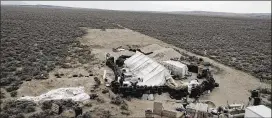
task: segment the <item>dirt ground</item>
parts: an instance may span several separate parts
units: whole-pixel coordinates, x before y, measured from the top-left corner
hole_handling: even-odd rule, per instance
[[[92,49],[93,54],[95,54],[96,62],[86,66],[88,68],[92,68],[94,76],[89,76],[88,69],[81,67],[65,69],[59,68],[50,73],[49,79],[45,80],[35,80],[24,82],[18,91],[18,97],[23,96],[29,95],[33,96],[39,95],[49,90],[64,87],[80,86],[84,86],[87,93],[91,93],[92,86],[94,82],[92,77],[97,76],[101,79],[103,83],[102,76],[105,69],[109,73],[113,73],[109,68],[102,64],[105,60],[105,56],[108,52],[116,58],[122,54],[131,55],[134,53],[128,51],[112,52],[112,48],[116,48],[120,46],[126,49],[130,46],[139,48],[146,52],[153,51],[154,53],[148,56],[158,61],[164,61],[174,57],[179,57],[182,55],[174,50],[174,48],[186,53],[190,55],[196,55],[153,38],[128,29],[106,29],[106,32],[99,29],[93,29],[83,28],[89,33],[83,37],[77,39],[83,44],[90,46]],[[202,96],[201,99],[204,100],[210,100],[214,102],[217,106],[222,105],[226,105],[227,101],[230,103],[236,102],[237,103],[247,103],[250,94],[247,90],[255,89],[260,86],[271,87],[268,84],[260,83],[258,79],[248,74],[243,72],[224,65],[205,57],[201,57],[205,60],[220,68],[221,72],[215,75],[214,75],[216,80],[219,84],[219,88],[215,88],[210,94]],[[158,101],[162,102],[165,108],[170,110],[174,110],[179,104],[172,102],[168,102],[172,99],[166,94],[161,95],[155,95],[155,100],[153,101],[142,100],[134,98],[127,102],[129,107],[130,117],[137,117],[144,116],[144,111],[148,108],[153,108],[153,102]],[[99,95],[105,99],[105,103],[92,103],[94,107],[91,109],[98,108],[102,108],[111,110],[114,116],[123,116],[120,111],[117,107],[109,103],[109,99],[107,94],[98,93]],[[64,74],[64,76],[60,78],[57,78],[53,75],[58,72]],[[84,77],[72,77],[73,73],[80,74]]]

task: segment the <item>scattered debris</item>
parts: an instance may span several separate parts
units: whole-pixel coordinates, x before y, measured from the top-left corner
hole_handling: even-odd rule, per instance
[[[83,101],[83,105],[87,107],[92,107],[93,106],[91,102],[92,101],[85,100],[87,101]]]
[[[96,84],[100,85],[101,83],[101,82],[98,77],[94,77],[94,81],[95,79]]]
[[[107,89],[103,89],[102,92],[104,94],[109,92],[109,90]]]
[[[56,114],[60,114],[61,110],[60,111],[61,108],[58,104],[52,103],[51,107],[51,111],[52,111]]]
[[[99,96],[96,94],[90,94],[89,97],[90,95],[90,99],[95,99]]]
[[[209,117],[209,113],[207,112],[208,110],[208,104],[200,103],[190,103],[190,104],[186,106],[186,111],[188,111],[187,115],[189,115],[189,116],[198,118],[199,117]]]
[[[157,115],[161,117],[176,118],[177,118],[178,115],[177,112],[169,110],[164,109],[164,108],[161,102],[154,102],[153,107],[153,113],[151,109],[147,109],[145,112],[146,116],[151,117],[153,117],[153,115]]]
[[[95,108],[93,112],[89,112],[93,115],[90,116],[94,117],[105,118],[110,118],[112,115],[110,111],[105,109],[99,108]]]
[[[98,88],[99,85],[100,87],[101,82],[99,78],[98,77],[94,77],[94,79],[96,83],[94,87],[97,88]]]
[[[154,52],[149,52],[147,53],[143,52],[139,49],[129,49],[129,51],[136,52],[138,51],[139,52],[143,53],[145,55],[149,55],[153,53]]]
[[[104,70],[103,75],[103,79],[106,83],[107,81],[107,77],[106,76],[107,72],[108,71]]]
[[[118,57],[116,61],[116,65],[119,67],[122,67],[124,65],[124,61],[128,58],[132,57],[127,55],[126,55],[122,55]]]
[[[73,74],[72,78],[73,77],[78,77],[78,75],[77,74]]]
[[[54,76],[57,78],[61,78],[61,75],[59,73],[55,73]]]
[[[101,97],[96,97],[95,99],[98,101],[96,102],[103,103],[106,101]]]
[[[70,87],[68,88],[61,88],[52,90],[46,93],[39,96],[34,97],[32,96],[27,96],[19,98],[18,100],[26,100],[37,101],[54,100],[58,100],[62,99],[63,100],[67,99],[71,99],[75,101],[83,101],[88,99],[91,97],[88,94],[84,92],[84,87]]]
[[[130,111],[124,110],[126,111],[121,111],[121,114],[126,115],[130,115]]]
[[[111,103],[116,105],[120,105],[125,102],[124,101],[120,96],[119,96],[117,96],[111,99]]]
[[[145,109],[145,117],[148,118],[153,118],[153,113],[151,109],[147,109],[146,111]]]
[[[164,116],[170,118],[176,118],[177,116],[177,112],[168,110],[163,110],[162,112],[162,116]]]
[[[89,76],[93,76],[93,73],[90,73]]]
[[[113,53],[114,52],[118,52],[126,50],[121,47],[123,46],[120,46],[116,48],[112,48]]]

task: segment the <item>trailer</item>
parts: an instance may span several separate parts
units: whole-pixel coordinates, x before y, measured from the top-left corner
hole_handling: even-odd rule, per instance
[[[245,109],[245,116],[243,117],[248,118],[254,118],[252,117],[257,118],[271,118],[271,109],[263,105],[260,105],[256,106],[250,106]]]

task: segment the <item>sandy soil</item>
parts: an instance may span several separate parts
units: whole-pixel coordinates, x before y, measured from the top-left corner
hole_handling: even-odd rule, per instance
[[[113,75],[111,70],[107,67],[105,65],[101,65],[105,59],[106,53],[109,53],[115,57],[125,54],[126,55],[132,55],[133,53],[128,51],[112,52],[112,48],[115,48],[121,46],[126,49],[130,46],[139,48],[146,52],[152,51],[155,53],[148,55],[158,61],[162,61],[167,60],[174,57],[180,57],[181,54],[172,49],[175,48],[190,55],[199,56],[165,43],[156,39],[139,33],[128,29],[107,29],[106,31],[102,31],[99,29],[91,29],[83,28],[89,33],[82,38],[78,38],[82,44],[90,46],[97,59],[96,64],[87,66],[88,67],[94,67],[93,70],[100,79],[102,78],[103,72],[105,70]],[[260,86],[264,86],[271,87],[267,84],[260,83],[259,80],[252,76],[243,72],[229,67],[214,61],[203,56],[204,60],[209,62],[218,67],[222,70],[219,74],[215,75],[216,81],[220,84],[219,88],[214,89],[212,93],[208,95],[202,96],[201,99],[206,100],[211,100],[217,105],[226,105],[227,101],[230,103],[235,102],[241,103],[242,102],[246,103],[250,94],[248,90],[254,89]],[[77,86],[84,86],[87,92],[91,93],[90,91],[94,82],[92,76],[85,77],[88,75],[88,71],[84,68],[78,67],[79,68],[61,69],[56,69],[50,73],[49,79],[45,80],[35,80],[24,82],[20,89],[18,91],[18,96],[29,95],[39,95],[49,90],[62,87]],[[148,108],[153,108],[153,101],[140,100],[134,98],[130,101],[127,101],[128,105],[131,112],[131,117],[135,117],[144,116],[144,111]],[[99,93],[100,96],[104,97],[106,103],[93,103],[95,107],[92,107],[92,109],[97,107],[111,109],[112,113],[116,116],[122,116],[119,109],[115,106],[109,103],[110,99],[109,99],[107,94],[103,94]],[[166,100],[171,100],[167,94],[160,95],[162,96],[155,95],[155,101],[163,102],[164,108],[173,110],[178,104],[174,102],[169,102]],[[53,74],[57,72],[65,74],[62,78],[56,78]],[[85,76],[83,77],[70,77],[74,73],[81,74]]]

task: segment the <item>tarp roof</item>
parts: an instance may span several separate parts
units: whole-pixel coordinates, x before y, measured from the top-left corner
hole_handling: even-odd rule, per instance
[[[138,82],[138,85],[157,86],[161,86],[165,84],[166,80],[171,78],[171,76],[169,70],[157,62],[153,60],[147,56],[139,52],[136,52],[134,55],[129,58],[124,62],[126,67],[133,73],[133,75],[139,78],[143,79],[143,81],[142,82]]]

